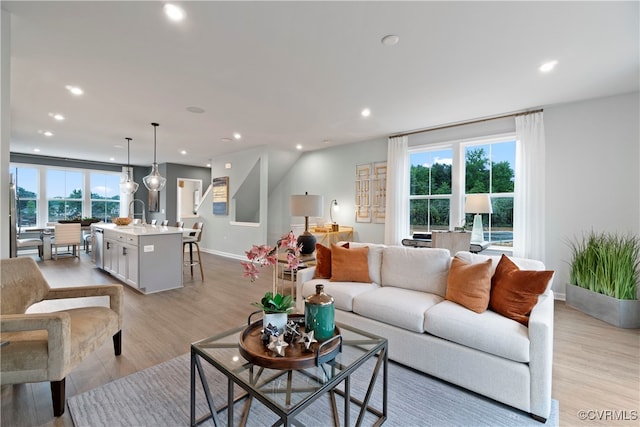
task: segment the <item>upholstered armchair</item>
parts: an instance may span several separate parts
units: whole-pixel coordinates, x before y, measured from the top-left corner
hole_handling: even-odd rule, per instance
[[[51,383],[51,389],[54,416],[63,415],[65,408],[65,377],[78,364],[112,336],[116,356],[121,355],[121,335],[124,301],[123,285],[101,285],[80,287],[50,288],[34,260],[29,257],[0,260],[1,302],[0,324],[2,345],[0,349],[0,383],[5,384],[15,384],[47,381]],[[28,307],[43,300],[61,299],[96,296],[109,296],[109,307],[102,306],[84,307],[49,313],[24,314]]]

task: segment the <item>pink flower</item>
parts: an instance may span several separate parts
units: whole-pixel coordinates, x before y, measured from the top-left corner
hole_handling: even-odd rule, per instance
[[[258,267],[270,266],[274,266],[278,263],[277,252],[278,248],[286,249],[287,253],[287,269],[297,269],[300,264],[300,253],[301,245],[297,245],[297,240],[292,231],[280,238],[279,246],[273,247],[266,245],[253,245],[251,249],[245,252],[247,259],[251,262],[240,262],[244,270],[243,277],[249,277],[252,283],[258,278],[260,270]]]
[[[253,282],[258,278],[258,276],[259,270],[254,263],[250,262],[240,262],[244,269],[243,276],[244,277],[249,277],[252,283]]]

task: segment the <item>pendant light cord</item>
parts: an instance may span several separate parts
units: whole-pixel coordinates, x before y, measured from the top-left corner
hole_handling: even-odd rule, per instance
[[[156,130],[159,125],[158,123],[151,123],[154,128],[154,164],[157,163],[156,158]]]
[[[128,149],[127,166],[127,175],[129,175],[130,161],[130,141],[133,139],[129,137],[126,137],[128,138],[124,138],[128,141]]]

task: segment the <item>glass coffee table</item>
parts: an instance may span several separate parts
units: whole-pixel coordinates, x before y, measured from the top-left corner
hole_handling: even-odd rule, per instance
[[[248,352],[244,345],[251,328],[256,329],[261,321],[247,326],[242,326],[215,336],[201,340],[191,345],[191,386],[190,425],[195,426],[213,418],[215,425],[220,425],[219,413],[227,409],[227,426],[234,426],[234,405],[242,410],[241,426],[247,422],[254,398],[280,419],[273,425],[304,425],[298,417],[321,396],[328,395],[330,409],[324,413],[313,413],[313,422],[327,424],[332,416],[334,425],[350,426],[351,404],[359,409],[355,425],[362,425],[366,415],[373,419],[373,425],[380,425],[387,419],[387,387],[388,343],[386,339],[339,323],[336,324],[336,339],[328,347],[333,347],[336,341],[340,341],[340,348],[325,354],[317,352],[318,344],[314,343],[312,348],[317,354],[311,353],[312,363],[308,362],[309,354],[303,350],[303,344],[291,343],[295,347],[281,357],[265,348],[265,357],[251,357],[254,353]],[[211,365],[227,378],[226,403],[216,406],[202,361]],[[196,375],[198,376],[208,405],[208,413],[196,418]],[[356,372],[361,394],[357,397],[352,395],[352,376]],[[341,396],[344,407],[341,424],[336,395]],[[373,394],[381,401],[382,408],[374,408],[371,401]],[[375,387],[380,375],[382,379],[382,386]],[[296,362],[297,354],[306,361]]]

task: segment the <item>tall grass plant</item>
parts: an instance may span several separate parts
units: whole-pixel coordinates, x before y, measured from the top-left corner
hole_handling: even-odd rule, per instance
[[[613,233],[597,233],[593,231],[571,242],[572,257],[570,275],[571,284],[619,299],[626,299],[633,300],[637,299],[637,288],[640,275],[640,238],[635,235],[621,235]]]

